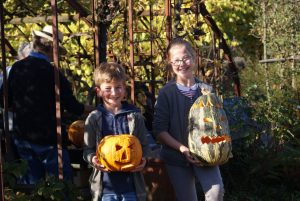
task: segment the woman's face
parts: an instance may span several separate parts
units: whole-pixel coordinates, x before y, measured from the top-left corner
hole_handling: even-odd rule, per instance
[[[192,56],[192,54],[188,52],[185,46],[181,45],[176,45],[178,46],[173,46],[169,51],[169,63],[171,64],[173,72],[176,74],[176,79],[184,79],[184,80],[188,79],[193,78],[193,76],[195,65],[195,60]]]

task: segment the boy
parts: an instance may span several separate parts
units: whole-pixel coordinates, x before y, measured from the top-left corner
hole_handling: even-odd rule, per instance
[[[94,75],[94,79],[96,87],[96,92],[98,97],[102,98],[102,104],[98,105],[97,110],[93,111],[88,117],[85,124],[84,145],[84,150],[83,154],[84,160],[94,167],[90,179],[91,188],[93,199],[93,201],[146,201],[146,194],[144,180],[141,171],[145,166],[146,162],[145,158],[143,158],[141,164],[132,171],[130,172],[109,172],[104,166],[100,164],[96,156],[96,152],[97,146],[101,139],[107,135],[130,134],[134,135],[139,139],[142,146],[143,156],[146,156],[149,152],[146,135],[146,130],[143,117],[136,107],[123,101],[126,94],[126,76],[125,71],[122,66],[116,63],[103,63],[95,69]]]

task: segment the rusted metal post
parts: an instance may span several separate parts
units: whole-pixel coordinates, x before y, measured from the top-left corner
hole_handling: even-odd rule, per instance
[[[172,27],[171,29],[172,24],[171,11],[171,0],[165,0],[165,8],[166,24],[166,36],[168,44],[169,44],[172,39]]]
[[[199,48],[196,48],[197,58],[197,76],[199,76],[201,71],[202,74],[201,74],[204,78],[205,74],[203,69],[201,69],[201,61]],[[199,19],[199,7],[198,2],[197,0],[193,0],[193,7],[195,15],[195,20],[198,27]]]
[[[63,180],[63,168],[62,149],[62,138],[61,117],[61,113],[60,96],[60,92],[59,71],[59,59],[58,34],[58,29],[57,4],[56,0],[51,0],[52,16],[53,39],[53,51],[54,69],[55,89],[56,109],[57,136],[57,140],[58,160],[58,175],[60,180]]]
[[[166,45],[168,46],[172,39],[172,26],[171,9],[171,0],[165,0],[165,9],[166,25],[166,40],[167,44]],[[171,72],[169,69],[167,69],[166,78],[168,80],[172,77]],[[166,56],[165,54],[164,56]]]
[[[94,34],[93,32],[94,38],[94,52],[95,62],[95,66],[98,66],[100,63],[100,55],[99,50],[100,46],[99,37],[99,22],[96,10],[97,8],[97,0],[93,0],[93,28]]]
[[[4,104],[4,115],[5,113],[4,120],[4,124],[5,122],[4,129],[5,135],[8,134],[8,121],[7,102],[8,104],[7,95],[7,86],[6,77],[7,79],[6,64],[5,45],[4,41],[5,37],[4,32],[4,22],[3,17],[4,15],[3,2],[4,1],[0,0],[0,14],[1,34],[1,46],[2,62],[3,80],[4,94],[3,98]],[[2,148],[2,143],[3,137],[1,133],[0,144],[0,182],[1,182],[0,186],[1,188],[0,193],[1,201],[4,201],[4,194],[3,175],[3,167]]]
[[[150,51],[151,71],[151,77],[150,88],[152,96],[152,108],[154,107],[155,99],[155,89],[156,85],[155,78],[155,68],[153,62],[153,54],[154,56],[153,43],[154,38],[153,35],[153,27],[152,23],[153,19],[153,5],[151,1],[150,2],[150,6],[149,4],[150,10]]]
[[[134,0],[128,0],[128,21],[129,33],[130,51],[130,64],[131,74],[130,78],[131,90],[131,97],[132,103],[135,103],[135,89],[134,82],[135,78],[134,65],[134,51],[133,26],[133,6]]]

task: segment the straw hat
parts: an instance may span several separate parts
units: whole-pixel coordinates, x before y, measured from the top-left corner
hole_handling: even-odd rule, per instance
[[[53,41],[53,29],[51,25],[46,25],[41,31],[35,30],[33,30],[33,35],[34,35],[45,38],[51,41]],[[59,47],[61,54],[61,55],[65,55],[67,52],[67,51],[62,45],[63,37],[64,37],[62,32],[59,30],[57,30],[58,34]]]
[[[45,38],[51,41],[53,41],[53,30],[52,26],[48,25],[46,25],[41,31],[35,30],[33,30],[33,34],[37,36]],[[58,31],[58,39],[60,43],[63,41],[63,34],[59,29]]]

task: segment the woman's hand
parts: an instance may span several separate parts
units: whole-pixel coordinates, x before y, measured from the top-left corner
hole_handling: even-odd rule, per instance
[[[176,150],[179,150],[185,156],[188,161],[189,162],[196,165],[201,165],[201,162],[197,159],[192,156],[188,147],[184,146],[181,142],[178,141],[174,138],[167,132],[163,131],[165,132],[162,132],[158,135],[158,139],[163,143],[171,147]]]
[[[103,172],[109,172],[109,171],[104,165],[100,164],[99,160],[98,160],[97,156],[93,156],[92,159],[92,163],[94,167],[98,170],[102,171]]]
[[[183,145],[181,145],[179,149],[180,151],[190,163],[197,165],[200,165],[201,167],[201,165],[200,161],[192,156],[190,152],[189,148]]]
[[[146,165],[146,159],[144,158],[142,158],[141,163],[134,169],[130,171],[133,172],[138,172],[143,170]]]

